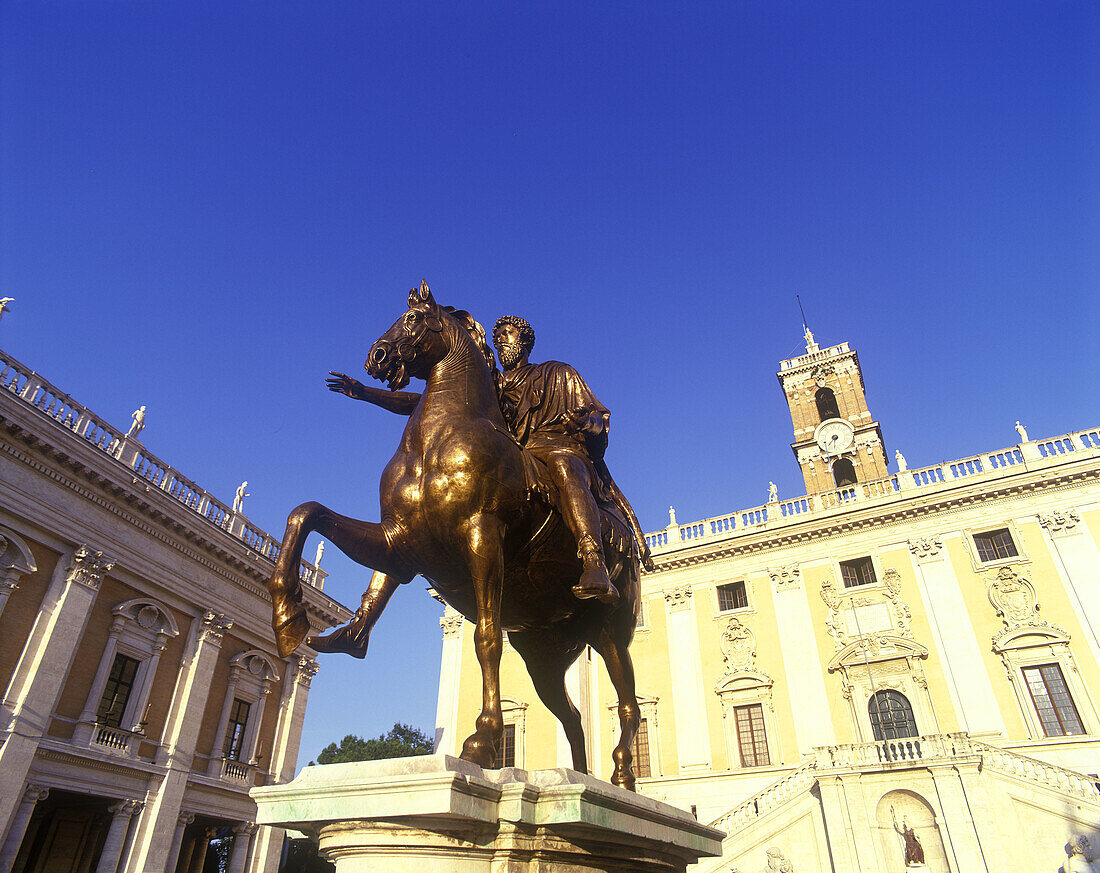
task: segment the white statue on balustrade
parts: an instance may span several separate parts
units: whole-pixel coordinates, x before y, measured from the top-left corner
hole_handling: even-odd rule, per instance
[[[1088,838],[1082,834],[1071,838],[1065,846],[1065,850],[1067,857],[1066,861],[1059,869],[1058,873],[1098,873],[1100,866],[1096,863]]]
[[[895,459],[897,464],[898,472],[903,472],[908,469],[907,460],[900,450],[895,450]]]
[[[1021,442],[1029,442],[1028,432],[1018,419],[1015,423],[1015,428],[1020,438]]]
[[[3,313],[9,309],[9,304],[13,302],[15,298],[9,297],[0,298],[0,318],[2,318]]]
[[[132,423],[125,436],[126,438],[139,436],[145,427],[146,411],[146,406],[142,405],[139,409],[135,410],[132,414]]]
[[[777,486],[774,482],[769,482],[769,493],[768,502],[778,502]]]
[[[246,490],[248,483],[246,479],[236,490],[233,505],[233,513],[241,513],[243,509],[243,500],[247,497],[252,496]]]

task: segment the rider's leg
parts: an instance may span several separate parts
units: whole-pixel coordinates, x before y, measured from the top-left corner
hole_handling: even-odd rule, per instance
[[[400,586],[401,580],[376,571],[367,590],[363,594],[360,606],[351,621],[327,634],[309,637],[306,644],[319,653],[343,652],[358,658],[364,658],[367,651],[370,631],[381,615],[394,591]]]
[[[578,556],[582,562],[583,568],[580,580],[572,589],[574,595],[581,599],[595,598],[607,603],[614,603],[619,596],[607,573],[603,551],[598,507],[592,492],[592,484],[588,466],[567,451],[554,451],[547,458],[550,475],[557,491],[559,508],[567,526],[573,534],[578,544]]]

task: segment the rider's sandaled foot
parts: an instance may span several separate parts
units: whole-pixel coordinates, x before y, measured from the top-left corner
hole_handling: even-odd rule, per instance
[[[618,601],[619,593],[610,580],[602,560],[598,552],[590,551],[583,556],[584,569],[577,584],[572,587],[572,593],[579,599],[596,599],[606,604],[612,604]]]
[[[355,617],[347,624],[334,630],[327,634],[308,637],[307,644],[319,653],[333,653],[342,652],[359,659],[365,658],[368,647],[370,629],[374,622],[367,623],[367,618],[357,613]]]
[[[304,609],[299,609],[288,618],[281,622],[273,624],[279,656],[284,658],[290,656],[306,638],[311,628]]]

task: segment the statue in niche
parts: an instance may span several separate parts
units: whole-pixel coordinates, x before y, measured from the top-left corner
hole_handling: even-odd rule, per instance
[[[924,865],[925,861],[924,850],[907,816],[903,816],[901,825],[899,826],[893,805],[891,811],[894,830],[899,836],[901,843],[906,867]]]
[[[1088,837],[1080,834],[1071,838],[1064,847],[1068,859],[1059,869],[1058,873],[1095,873],[1099,868],[1095,863]]]
[[[504,633],[525,661],[537,692],[561,723],[571,748],[574,770],[589,772],[581,719],[564,690],[565,673],[588,644],[602,656],[618,696],[620,735],[612,755],[614,785],[634,789],[631,747],[640,719],[629,652],[640,593],[640,568],[652,566],[643,533],[603,461],[609,415],[573,368],[558,362],[529,363],[534,333],[522,318],[499,319],[493,337],[504,371],[499,370],[482,326],[468,312],[437,304],[426,282],[408,292],[406,312],[372,345],[364,366],[369,374],[389,385],[389,390],[366,386],[343,373],[331,372],[328,389],[409,417],[398,449],[383,473],[380,490],[381,524],[340,515],[316,502],[306,502],[291,512],[275,569],[267,585],[273,604],[272,623],[280,656],[287,657],[308,637],[313,650],[365,657],[370,631],[398,586],[421,574],[450,606],[477,625],[475,646],[482,669],[482,709],[459,757],[484,767],[492,767],[503,736],[499,665]],[[357,562],[376,571],[353,621],[329,634],[311,637],[299,573],[305,539],[315,530]],[[426,380],[424,393],[403,391],[413,377]]]

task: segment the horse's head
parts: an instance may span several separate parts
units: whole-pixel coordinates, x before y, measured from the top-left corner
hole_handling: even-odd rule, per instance
[[[422,280],[419,288],[409,291],[407,311],[372,345],[364,367],[373,378],[388,382],[390,390],[400,390],[408,384],[411,377],[425,378],[430,368],[444,356],[448,349],[444,337],[444,313],[433,298],[426,281]]]

